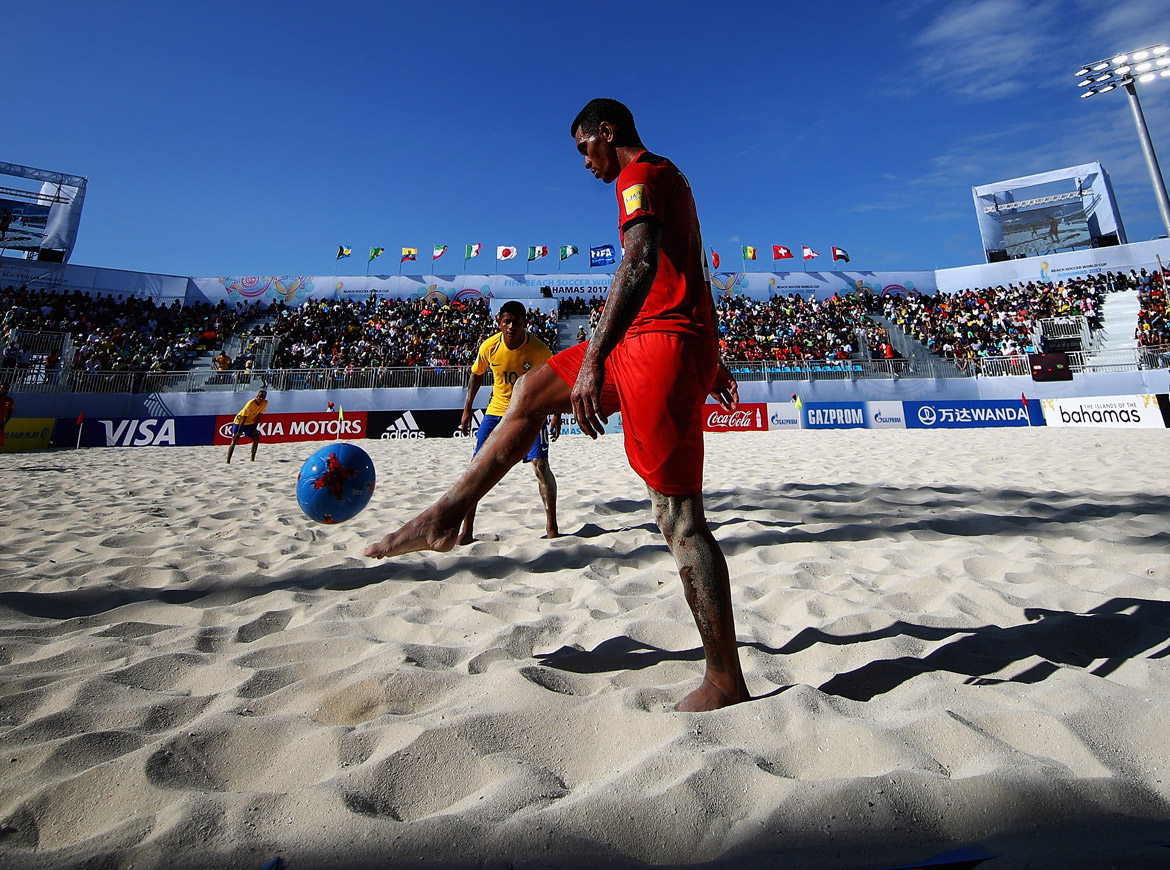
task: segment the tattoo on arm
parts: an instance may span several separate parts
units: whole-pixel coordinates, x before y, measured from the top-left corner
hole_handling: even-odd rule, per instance
[[[616,273],[606,300],[603,315],[589,342],[587,354],[603,361],[624,336],[646,299],[658,269],[661,238],[661,225],[654,221],[641,221],[624,232],[625,255]]]

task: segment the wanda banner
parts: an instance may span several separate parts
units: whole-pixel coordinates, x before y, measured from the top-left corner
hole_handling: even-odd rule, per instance
[[[337,414],[327,413],[286,413],[266,414],[262,417],[258,427],[262,441],[274,443],[332,440],[340,438],[353,439],[363,439],[367,437],[367,412],[345,413],[340,421]],[[216,416],[213,444],[222,445],[230,443],[233,429],[234,416]]]
[[[767,405],[763,403],[741,403],[735,411],[728,412],[717,404],[705,404],[703,410],[703,423],[704,431],[721,432],[766,431],[769,427],[768,422]]]

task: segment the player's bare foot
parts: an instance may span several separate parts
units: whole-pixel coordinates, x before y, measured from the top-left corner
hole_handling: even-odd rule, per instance
[[[676,704],[674,710],[681,712],[700,712],[711,711],[749,700],[750,696],[745,688],[741,691],[735,693],[734,697],[712,683],[705,677],[700,686],[691,692]]]
[[[465,546],[474,542],[475,540],[474,534],[470,533],[463,533],[458,537],[457,544],[460,546]]]
[[[559,529],[555,527],[547,529],[543,538],[548,539],[554,539],[560,537]]]
[[[368,547],[362,552],[365,556],[377,559],[412,552],[427,550],[441,552],[449,551],[455,546],[459,532],[457,528],[446,528],[432,517],[433,509],[413,519],[396,532],[388,534],[379,542]]]

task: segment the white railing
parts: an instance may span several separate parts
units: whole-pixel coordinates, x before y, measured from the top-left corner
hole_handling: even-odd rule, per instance
[[[464,366],[432,368],[302,369],[279,369],[245,372],[182,371],[178,372],[47,372],[42,369],[0,368],[0,382],[9,383],[14,392],[153,393],[182,392],[247,392],[262,389],[277,391],[301,390],[465,387],[469,371]],[[961,360],[935,358],[906,360],[835,360],[783,362],[729,361],[727,366],[740,381],[775,381],[863,379],[1026,376],[1032,374],[1027,355]],[[1068,353],[1070,369],[1075,373],[1121,371],[1170,368],[1170,345],[1111,351],[1103,354]],[[491,384],[490,372],[484,382]]]

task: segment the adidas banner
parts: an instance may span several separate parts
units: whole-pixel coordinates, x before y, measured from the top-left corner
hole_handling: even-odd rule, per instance
[[[367,411],[367,438],[387,440],[416,440],[439,437],[443,438],[460,437],[459,428],[462,416],[462,410],[446,409],[390,411]],[[482,418],[483,410],[476,410],[472,425],[472,437]]]

